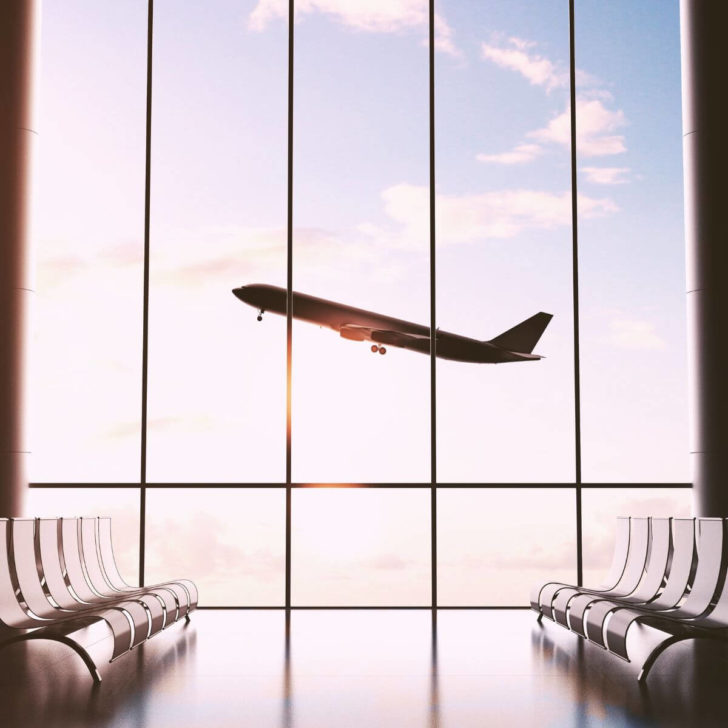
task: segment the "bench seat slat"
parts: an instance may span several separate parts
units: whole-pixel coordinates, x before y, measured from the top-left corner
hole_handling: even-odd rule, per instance
[[[101,567],[112,590],[118,594],[132,595],[145,589],[158,590],[165,590],[173,595],[176,603],[176,613],[175,620],[187,616],[197,605],[197,591],[192,582],[188,580],[177,580],[153,585],[143,588],[130,586],[122,577],[115,560],[111,535],[111,518],[81,518],[82,529],[91,539],[91,532],[96,540]]]
[[[615,588],[624,573],[629,551],[631,521],[630,517],[618,517],[615,544],[610,568],[601,586],[583,590],[592,593],[605,593]],[[543,615],[553,619],[551,610],[553,599],[561,588],[577,588],[573,585],[557,582],[547,582],[537,586],[533,591],[531,597],[531,608],[539,613],[539,620]]]
[[[638,605],[644,604],[655,598],[658,594],[666,575],[670,550],[670,540],[671,518],[653,518],[650,522],[647,562],[638,585],[634,590],[619,598],[625,603]],[[571,630],[583,637],[586,637],[585,626],[585,615],[595,610],[603,609],[604,599],[593,595],[582,594],[577,596],[570,602],[568,612],[568,624]]]
[[[647,611],[673,609],[682,599],[687,591],[695,556],[695,519],[677,519],[672,519],[671,548],[665,586],[655,599],[640,606]],[[604,628],[607,618],[615,609],[625,606],[624,602],[614,601],[603,601],[589,609],[586,615],[585,626],[586,638],[605,648]]]
[[[648,553],[650,540],[650,521],[646,518],[631,518],[631,524],[630,539],[627,559],[623,573],[616,586],[605,592],[603,595],[617,598],[629,595],[636,589],[642,577]],[[553,620],[564,626],[569,627],[568,616],[573,598],[585,592],[592,596],[588,591],[577,587],[559,590],[554,598],[551,610]]]

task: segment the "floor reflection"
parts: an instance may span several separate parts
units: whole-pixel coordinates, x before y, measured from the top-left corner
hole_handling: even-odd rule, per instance
[[[80,660],[63,646],[46,643],[15,645],[0,655],[0,725],[7,726],[178,728],[250,726],[257,728],[349,728],[378,726],[402,728],[549,727],[726,725],[728,714],[723,698],[728,659],[726,644],[686,643],[675,645],[660,658],[649,678],[647,690],[641,690],[625,664],[553,624],[538,625],[530,612],[510,610],[450,611],[325,610],[285,611],[198,611],[189,627],[174,626],[140,650],[101,669],[104,681],[96,690]]]
[[[285,615],[284,632],[284,649],[283,672],[282,711],[282,717],[281,724],[282,728],[292,728],[293,724],[293,694],[291,674],[291,647],[290,643],[291,635],[291,615],[290,611],[286,611]]]
[[[553,624],[547,623],[532,628],[532,645],[534,653],[546,668],[553,666],[568,688],[574,715],[573,726],[592,726],[597,719],[598,725],[651,726],[724,726],[728,720],[728,707],[725,702],[725,678],[728,674],[728,643],[689,641],[674,645],[661,655],[644,685],[636,684],[638,667],[621,661],[600,648],[582,640]]]
[[[122,714],[137,725],[145,725],[144,709],[150,695],[164,678],[165,673],[176,670],[194,650],[197,633],[182,623],[170,627],[147,644],[122,657],[112,665],[103,664],[103,655],[111,651],[108,636],[88,649],[97,660],[103,677],[102,685],[94,683],[80,658],[67,646],[51,641],[40,640],[16,643],[0,651],[0,726],[96,726],[119,725]]]
[[[438,728],[440,725],[440,706],[439,683],[438,658],[438,612],[434,610],[431,614],[431,665],[430,688],[430,720],[429,724],[430,728]]]

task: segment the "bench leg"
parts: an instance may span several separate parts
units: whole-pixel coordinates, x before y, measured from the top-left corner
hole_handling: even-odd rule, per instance
[[[684,634],[673,635],[656,646],[650,653],[646,659],[638,675],[637,679],[641,684],[645,683],[648,674],[658,657],[670,646],[680,641],[688,639],[705,639],[721,641],[725,639],[719,635],[714,635],[702,633],[682,633]]]
[[[102,682],[100,674],[95,664],[89,654],[83,647],[73,640],[63,635],[50,635],[46,634],[42,635],[34,633],[29,633],[14,637],[0,643],[0,649],[15,643],[37,639],[47,639],[59,642],[68,646],[76,652],[81,658],[91,674],[93,680],[96,686]]]

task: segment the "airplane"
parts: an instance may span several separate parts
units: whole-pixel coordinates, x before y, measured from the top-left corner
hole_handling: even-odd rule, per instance
[[[339,333],[342,338],[354,341],[371,341],[371,352],[385,355],[389,345],[430,355],[430,328],[425,326],[301,293],[292,292],[292,318],[328,327]],[[436,356],[448,360],[476,363],[497,363],[539,360],[544,357],[531,353],[551,319],[551,314],[540,312],[490,340],[483,341],[438,330],[436,334]],[[257,320],[261,322],[264,312],[287,315],[287,292],[285,288],[264,284],[249,284],[233,289],[233,293],[239,300],[259,310]]]

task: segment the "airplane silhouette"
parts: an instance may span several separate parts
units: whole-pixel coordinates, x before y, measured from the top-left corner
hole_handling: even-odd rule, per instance
[[[426,354],[430,354],[430,328],[402,320],[301,293],[292,292],[292,317],[334,329],[343,338],[355,341],[372,341],[371,352],[385,354],[387,346],[394,346]],[[540,312],[490,340],[483,341],[438,330],[436,334],[436,356],[448,360],[477,363],[497,363],[540,360],[541,356],[531,353],[552,318],[551,314]],[[283,288],[266,284],[251,284],[232,289],[233,294],[240,300],[258,309],[258,321],[262,320],[263,312],[287,315],[287,291]]]

